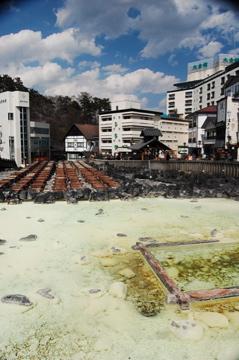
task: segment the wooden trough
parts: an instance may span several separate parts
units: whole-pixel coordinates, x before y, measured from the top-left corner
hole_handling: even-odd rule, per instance
[[[194,240],[187,242],[172,242],[152,244],[144,245],[141,243],[137,243],[133,248],[141,253],[144,259],[148,264],[155,275],[159,280],[165,290],[167,294],[167,303],[178,304],[182,310],[189,309],[191,303],[197,303],[197,302],[222,300],[231,299],[235,299],[239,298],[239,286],[228,287],[222,288],[218,288],[207,290],[202,290],[184,291],[180,290],[178,286],[174,280],[169,276],[166,270],[162,265],[159,260],[155,258],[155,257],[149,249],[151,247],[164,247],[192,245],[214,243],[219,241],[217,240],[208,240],[204,241],[198,240]]]

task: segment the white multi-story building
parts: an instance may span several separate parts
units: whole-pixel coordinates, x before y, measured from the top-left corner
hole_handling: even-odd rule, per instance
[[[203,154],[203,146],[204,134],[205,130],[203,126],[205,122],[208,117],[212,118],[213,117],[216,121],[217,113],[217,107],[215,106],[210,106],[208,107],[207,107],[192,113],[187,116],[187,118],[189,121],[189,137],[188,141],[189,145],[189,152],[193,154],[198,155]]]
[[[188,141],[188,121],[174,117],[162,116],[163,112],[149,110],[145,110],[137,108],[120,108],[120,105],[114,104],[114,110],[99,114],[99,148],[101,153],[106,154],[115,154],[125,152],[131,152],[130,147],[138,142],[142,140],[141,135],[142,130],[146,128],[156,128],[160,130],[162,135],[159,140],[173,150],[178,151],[178,147],[187,145]]]
[[[144,128],[150,127],[152,128],[157,127],[157,121],[162,113],[154,111],[131,108],[119,109],[121,107],[118,107],[118,110],[114,110],[99,114],[99,148],[101,153],[106,154],[111,154],[113,155],[119,152],[130,152],[130,146],[141,140],[140,134]]]
[[[224,85],[230,76],[236,75],[239,70],[239,58],[232,55],[219,54],[215,59],[207,59],[191,63],[188,64],[188,72],[187,81],[175,84],[175,89],[167,92],[167,113],[172,114],[177,113],[183,116],[212,105],[216,105],[219,100],[224,97]]]
[[[0,158],[15,160],[17,166],[23,165],[31,161],[30,142],[30,124],[29,101],[29,92],[14,91],[12,92],[7,91],[7,92],[0,93]]]
[[[218,102],[218,107],[217,124],[224,124],[225,130],[225,137],[224,141],[227,148],[231,146],[238,146],[239,138],[239,75],[230,78],[225,85],[225,97]]]

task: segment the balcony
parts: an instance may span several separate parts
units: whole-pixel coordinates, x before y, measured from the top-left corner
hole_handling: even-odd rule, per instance
[[[100,138],[103,139],[111,139],[112,137],[112,132],[107,133],[109,132],[100,132]]]

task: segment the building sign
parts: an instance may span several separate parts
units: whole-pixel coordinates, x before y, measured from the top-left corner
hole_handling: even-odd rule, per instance
[[[178,153],[181,154],[188,154],[188,147],[186,146],[178,146]]]
[[[208,63],[206,62],[202,63],[200,63],[196,65],[197,64],[193,65],[193,68],[191,69],[196,70],[206,69],[208,67]]]
[[[223,60],[224,63],[231,63],[238,62],[239,61],[239,57],[232,58],[231,56],[231,58],[225,57]]]

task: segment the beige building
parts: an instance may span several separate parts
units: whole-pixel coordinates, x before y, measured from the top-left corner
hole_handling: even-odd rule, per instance
[[[158,128],[162,133],[160,141],[166,145],[171,149],[177,152],[179,146],[188,146],[188,121],[178,118],[168,116],[164,116],[162,112],[132,108],[122,108],[121,104],[114,106],[114,110],[99,114],[99,149],[102,154],[110,154],[114,155],[118,153],[127,153],[131,152],[130,147],[141,140],[141,133],[144,128]]]
[[[160,139],[160,141],[166,145],[171,149],[177,152],[178,152],[179,148],[182,147],[188,146],[188,140],[189,122],[185,120],[179,118],[175,118],[171,117],[161,116],[161,117],[158,121],[157,128],[161,131],[162,135]]]

